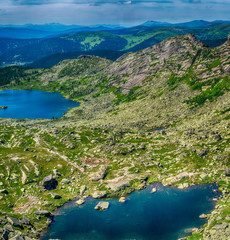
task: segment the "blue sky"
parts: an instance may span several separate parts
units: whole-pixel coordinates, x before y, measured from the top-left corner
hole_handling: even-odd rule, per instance
[[[200,19],[209,20],[230,20],[230,0],[143,0],[145,1],[137,0],[0,0],[0,24],[24,24],[29,23],[40,24],[56,22],[57,23],[83,25],[106,24],[118,24],[126,26],[137,25],[149,20],[175,22],[182,22]]]

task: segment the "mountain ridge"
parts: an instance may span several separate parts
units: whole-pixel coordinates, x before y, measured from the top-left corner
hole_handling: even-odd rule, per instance
[[[65,52],[100,50],[107,50],[124,51],[128,52],[133,51],[137,51],[153,45],[171,36],[182,35],[192,32],[201,40],[210,46],[217,46],[222,44],[227,39],[227,35],[226,33],[230,31],[230,24],[223,23],[219,25],[212,25],[207,28],[194,29],[179,27],[159,27],[155,28],[147,27],[137,27],[126,29],[97,32],[89,32],[73,33],[62,36],[58,36],[46,39],[28,39],[30,40],[0,39],[0,59],[1,65],[7,65],[16,64],[20,65],[33,62],[49,55]]]
[[[33,120],[27,119],[0,119],[0,145],[2,164],[0,168],[1,179],[0,206],[0,215],[21,219],[26,214],[33,227],[33,231],[26,224],[17,234],[29,236],[36,239],[40,237],[40,231],[50,225],[46,216],[37,217],[38,209],[43,210],[48,214],[71,199],[89,196],[97,198],[123,196],[135,190],[140,190],[154,182],[161,182],[167,186],[176,186],[183,189],[191,185],[218,182],[222,195],[217,201],[215,210],[208,215],[207,224],[196,230],[186,239],[225,240],[229,235],[230,196],[229,191],[230,127],[230,43],[229,39],[219,47],[211,48],[202,43],[192,33],[181,36],[171,37],[153,46],[134,53],[126,53],[115,61],[108,60],[97,56],[81,55],[77,59],[65,60],[48,69],[27,69],[16,67],[0,68],[0,79],[1,89],[22,89],[58,92],[67,98],[80,102],[80,106],[69,110],[62,118]],[[56,180],[59,186],[51,192],[59,195],[58,199],[51,197],[50,192],[43,187],[44,179],[51,174]],[[5,226],[8,221],[0,216],[1,221]]]

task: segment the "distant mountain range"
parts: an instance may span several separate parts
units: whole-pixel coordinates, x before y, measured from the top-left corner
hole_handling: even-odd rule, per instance
[[[94,25],[90,26],[70,25],[66,25],[55,23],[50,23],[52,24],[36,25],[32,24],[20,25],[0,25],[0,38],[24,39],[33,39],[42,38],[53,37],[71,33],[84,32],[104,31],[107,30],[121,29],[124,28],[118,25]]]
[[[201,20],[195,20],[193,21],[181,23],[174,23],[162,22],[152,21],[148,21],[140,25],[140,26],[155,27],[163,26],[168,27],[178,27],[195,28],[202,28],[210,26],[219,25],[221,25],[225,23],[230,23],[230,21],[226,21],[220,20],[212,21],[212,22]]]
[[[40,67],[50,67],[51,62],[55,64],[60,60],[64,60],[63,58],[70,56],[77,56],[82,52],[92,54],[93,50],[100,56],[115,60],[118,56],[125,52],[138,51],[158,43],[169,37],[191,33],[194,33],[197,38],[209,46],[214,47],[220,45],[225,42],[230,31],[230,21],[220,21],[209,22],[200,20],[183,23],[175,23],[175,24],[164,22],[149,21],[138,26],[126,28],[120,26],[106,25],[83,26],[73,25],[68,26],[60,24],[30,25],[17,26],[9,25],[0,26],[0,66],[17,65],[22,65],[29,64],[36,62],[33,66]],[[108,53],[108,51],[120,51],[121,54],[117,53],[115,55]],[[46,61],[43,61],[45,57]],[[102,52],[106,50],[107,52]]]

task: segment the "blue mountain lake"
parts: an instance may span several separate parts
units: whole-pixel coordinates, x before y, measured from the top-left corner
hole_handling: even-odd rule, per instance
[[[198,217],[203,213],[208,214],[214,209],[215,203],[212,199],[219,197],[220,193],[216,184],[208,184],[192,186],[187,189],[181,189],[170,187],[165,187],[161,184],[157,183],[152,185],[141,191],[134,192],[127,196],[127,201],[124,203],[119,203],[117,198],[107,200],[110,204],[109,208],[104,211],[98,211],[93,209],[100,200],[91,198],[87,198],[86,203],[80,206],[73,201],[66,204],[55,212],[54,220],[47,232],[41,239],[44,240],[52,239],[71,240],[150,240],[173,240],[186,235],[186,229],[198,227],[202,226],[207,221]],[[157,192],[151,194],[152,187],[157,187]]]
[[[36,119],[41,118],[50,119],[63,116],[63,114],[67,112],[69,108],[71,108],[79,106],[79,103],[65,99],[60,93],[48,92],[32,90],[4,90],[0,92],[0,106],[7,106],[7,109],[0,109],[0,118],[4,118],[23,119],[23,118]]]

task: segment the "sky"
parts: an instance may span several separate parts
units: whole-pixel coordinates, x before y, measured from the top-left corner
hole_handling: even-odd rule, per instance
[[[215,20],[230,20],[230,0],[142,0],[144,1],[138,0],[0,0],[0,24],[10,24],[19,25],[31,23],[33,24],[60,23],[68,25],[74,24],[79,25],[112,24],[126,26],[134,26],[148,21],[152,21],[183,22],[201,19],[210,21]]]

